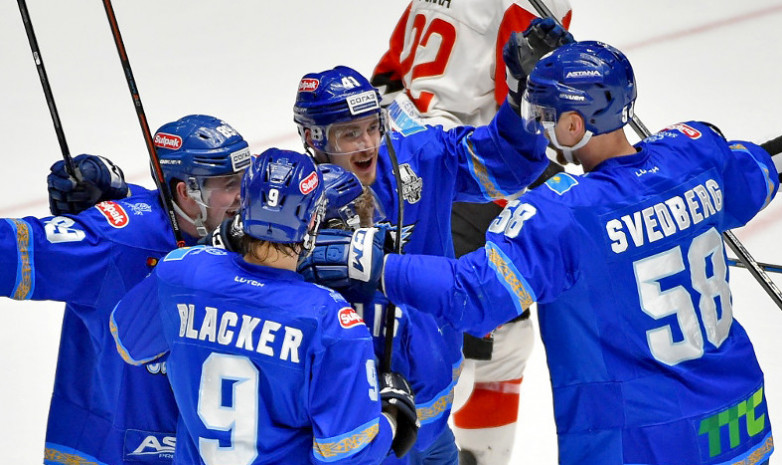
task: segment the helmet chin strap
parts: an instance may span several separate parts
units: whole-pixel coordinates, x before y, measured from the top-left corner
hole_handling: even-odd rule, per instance
[[[569,163],[575,163],[574,152],[588,143],[593,134],[590,130],[586,130],[580,141],[574,145],[569,147],[562,145],[558,140],[555,133],[555,126],[551,125],[545,129],[550,142],[558,149],[561,150],[565,159]]]
[[[195,226],[197,232],[200,237],[204,237],[209,233],[204,223],[206,215],[206,207],[197,202],[195,202],[199,205],[200,213],[195,219],[190,217],[187,213],[185,213],[177,203],[173,201],[173,208],[175,212],[179,215],[187,222]]]

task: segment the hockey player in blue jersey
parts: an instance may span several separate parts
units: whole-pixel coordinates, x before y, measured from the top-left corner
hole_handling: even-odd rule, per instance
[[[447,132],[436,128],[415,134],[392,134],[390,139],[399,158],[405,215],[402,238],[405,251],[453,257],[453,246],[450,234],[450,206],[454,200],[482,202],[516,193],[536,179],[548,164],[545,154],[546,138],[532,136],[520,130],[521,118],[506,102],[487,127],[460,127]],[[396,187],[387,145],[381,142],[384,126],[377,92],[361,74],[347,67],[338,67],[331,70],[305,75],[299,83],[294,117],[306,148],[318,162],[333,162],[353,172],[375,192],[375,210],[387,219],[380,224],[393,225],[397,222]],[[461,366],[461,333],[447,325],[439,325],[429,316],[398,309],[394,343],[392,369],[405,375],[410,381],[416,394],[418,412],[422,425],[416,446],[402,462],[421,463],[428,457],[428,463],[456,463],[457,451],[447,423],[454,385]],[[388,302],[379,294],[375,301],[352,302],[369,324],[378,355],[382,357],[384,340],[383,310]],[[521,95],[513,91],[508,98],[519,99]],[[218,232],[230,233],[231,228],[223,227]],[[505,165],[517,167],[510,171]]]
[[[632,68],[623,53],[601,42],[584,42],[565,45],[541,60],[530,74],[522,108],[527,129],[542,133],[584,167],[585,176],[562,173],[509,204],[491,225],[484,248],[455,260],[441,257],[386,255],[382,276],[383,290],[390,299],[435,314],[440,321],[480,334],[536,302],[551,378],[559,445],[559,463],[571,465],[766,463],[774,448],[762,374],[746,331],[733,317],[722,232],[745,224],[772,200],[779,188],[779,175],[767,151],[748,141],[727,141],[713,125],[692,121],[675,125],[631,146],[622,130],[633,114],[636,89]],[[365,274],[380,280],[380,269],[364,270]]]
[[[340,66],[330,70],[305,75],[300,82],[294,109],[294,118],[306,149],[320,163],[333,163],[351,171],[375,192],[376,208],[387,218],[378,224],[395,230],[398,220],[397,181],[403,194],[404,216],[401,239],[405,252],[453,257],[453,245],[450,233],[451,204],[456,200],[482,202],[519,192],[537,178],[549,163],[545,155],[546,138],[522,132],[520,116],[506,103],[487,127],[459,127],[448,131],[435,127],[425,130],[391,134],[383,141],[385,123],[378,92],[365,77],[351,68]],[[386,463],[437,464],[456,464],[458,451],[447,423],[455,384],[462,365],[461,332],[447,325],[439,325],[431,316],[397,307],[392,367],[407,377],[414,389],[421,427],[418,442],[407,458],[398,461],[391,456]],[[389,302],[380,293],[373,299],[347,298],[368,323],[375,340],[376,353],[381,357],[385,350],[385,323],[384,314]],[[389,150],[394,150],[398,158],[400,179],[395,180]],[[320,244],[342,240],[338,234],[327,233],[318,238]],[[301,271],[312,280],[312,275],[305,266]],[[321,259],[313,256],[314,264]]]
[[[50,193],[55,216],[40,219],[31,217],[0,220],[0,294],[17,299],[66,301],[53,394],[49,413],[44,464],[91,463],[102,465],[169,464],[173,455],[177,412],[169,384],[166,379],[164,362],[135,367],[125,364],[117,352],[107,324],[110,312],[122,295],[151,271],[155,263],[177,245],[166,213],[160,204],[159,192],[140,190],[138,195],[117,199],[128,190],[117,178],[119,172],[104,160],[87,155],[74,158],[81,172],[115,200],[103,202],[76,215],[60,214],[66,209],[82,207],[94,197],[67,188],[67,176],[49,176]],[[247,142],[229,125],[220,119],[203,115],[190,115],[162,126],[153,139],[178,212],[177,218],[187,244],[196,244],[200,229],[213,228],[239,209],[240,176],[251,160]],[[64,171],[61,163],[52,169]]]
[[[127,362],[138,365],[166,357],[169,377],[180,411],[174,464],[273,464],[292,463],[375,464],[384,459],[393,443],[394,450],[402,456],[415,440],[416,424],[414,398],[403,376],[385,372],[378,383],[371,338],[360,317],[338,293],[306,282],[294,271],[300,254],[314,245],[314,233],[324,213],[323,181],[313,162],[307,155],[271,148],[256,158],[242,181],[241,222],[244,234],[241,240],[242,255],[207,246],[178,249],[168,254],[147,278],[124,297],[111,314],[111,330],[120,352]]]

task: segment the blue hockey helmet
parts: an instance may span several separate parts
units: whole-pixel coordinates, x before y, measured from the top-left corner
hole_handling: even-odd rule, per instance
[[[623,127],[632,118],[634,102],[637,94],[634,75],[631,64],[622,52],[607,44],[595,41],[585,41],[566,44],[540,59],[528,77],[526,90],[522,102],[522,113],[527,131],[540,132],[546,124],[555,125],[561,115],[569,111],[575,111],[584,118],[586,130],[595,135],[607,133]]]
[[[190,176],[214,176],[238,173],[250,165],[250,152],[248,144],[238,132],[225,122],[215,117],[204,115],[188,115],[176,121],[165,124],[159,128],[154,137],[154,143],[166,183],[176,180],[186,181]]]
[[[384,118],[380,104],[381,98],[379,92],[363,75],[351,68],[344,66],[338,66],[330,70],[307,74],[300,79],[294,109],[294,121],[297,125],[299,133],[306,148],[307,144],[304,129],[310,129],[313,144],[316,149],[326,152],[328,145],[328,129],[332,124],[349,121],[373,115],[378,115],[382,135],[384,128]]]
[[[314,244],[315,233],[325,210],[324,184],[322,177],[311,158],[307,155],[292,151],[270,148],[254,158],[242,181],[241,192],[241,215],[244,233],[257,239],[280,243],[304,243],[305,249],[310,249]]]
[[[337,165],[328,163],[322,163],[317,166],[323,178],[325,189],[325,195],[327,202],[324,221],[327,228],[342,227],[353,230],[360,226],[360,219],[354,202],[363,193],[364,187],[355,174]]]
[[[166,185],[170,186],[174,180],[185,182],[188,196],[197,202],[201,213],[195,218],[191,218],[175,204],[174,208],[185,219],[195,225],[199,235],[203,236],[207,234],[207,208],[228,208],[234,203],[239,190],[242,172],[250,165],[251,154],[248,144],[238,132],[225,122],[215,117],[204,115],[188,115],[176,121],[165,124],[159,128],[154,137],[153,143],[160,163]]]

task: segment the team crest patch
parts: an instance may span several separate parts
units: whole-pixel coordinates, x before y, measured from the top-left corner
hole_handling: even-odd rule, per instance
[[[96,207],[106,218],[111,226],[115,228],[124,228],[129,222],[129,217],[121,205],[112,201],[105,201],[96,205]]]
[[[421,200],[422,194],[423,180],[414,172],[409,164],[406,163],[399,166],[403,197],[408,203],[413,204]]]
[[[150,213],[152,210],[150,205],[146,203],[139,203],[135,204],[131,204],[129,205],[134,215],[142,215],[145,213]]]
[[[362,317],[351,307],[346,307],[339,310],[338,315],[339,322],[342,327],[347,329],[356,326],[364,324]]]
[[[567,173],[562,172],[553,176],[546,181],[545,184],[549,189],[561,195],[568,191],[569,189],[578,184],[577,179],[571,175]]]

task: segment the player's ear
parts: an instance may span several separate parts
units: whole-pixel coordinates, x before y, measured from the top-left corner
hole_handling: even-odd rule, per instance
[[[306,143],[310,148],[314,148],[313,140],[312,137],[312,133],[311,129],[307,128],[304,129],[304,134]]]
[[[570,112],[568,115],[569,124],[568,125],[568,131],[579,138],[584,134],[585,130],[585,124],[584,120],[582,116],[576,112]]]
[[[189,213],[193,208],[197,208],[197,205],[194,199],[193,199],[188,195],[186,183],[182,181],[176,181],[173,186],[172,195],[175,201],[184,211]]]

